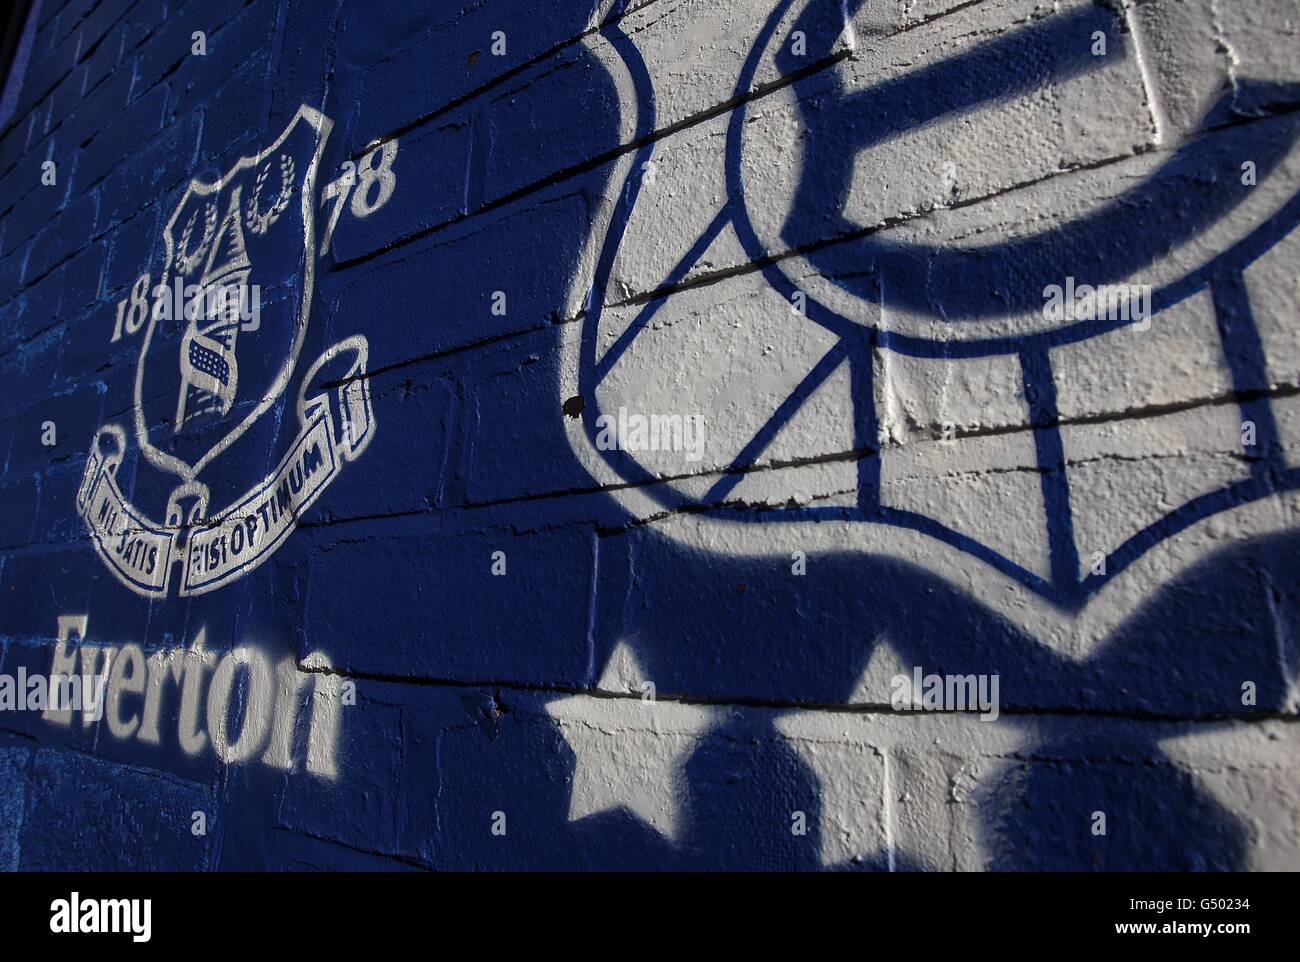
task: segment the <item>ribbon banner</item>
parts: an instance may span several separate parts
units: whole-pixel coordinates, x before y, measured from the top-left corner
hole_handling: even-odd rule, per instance
[[[207,493],[204,485],[190,479],[175,489],[170,497],[166,525],[152,521],[124,496],[115,479],[125,451],[125,434],[118,425],[105,425],[93,439],[77,501],[78,512],[83,517],[101,558],[124,584],[143,595],[166,595],[172,563],[179,558],[183,569],[179,592],[182,597],[210,592],[248,573],[269,557],[296,525],[299,515],[310,507],[337,475],[343,463],[360,457],[373,435],[374,421],[366,375],[367,342],[357,335],[335,344],[313,364],[302,384],[298,399],[298,432],[289,449],[272,472],[229,507],[212,517],[206,517]],[[341,383],[332,389],[336,403],[331,406],[330,390],[306,399],[305,390],[326,363],[345,352],[353,354],[353,363]],[[182,498],[197,498],[197,505],[188,514],[181,509]],[[111,439],[115,449],[106,454],[100,442]]]

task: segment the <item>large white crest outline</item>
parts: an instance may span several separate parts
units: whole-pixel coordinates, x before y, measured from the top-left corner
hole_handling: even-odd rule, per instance
[[[583,417],[562,419],[571,450],[591,478],[633,517],[656,520],[656,531],[687,549],[720,557],[760,558],[787,564],[793,552],[854,552],[865,558],[895,560],[928,571],[958,588],[1058,654],[1078,661],[1088,658],[1162,587],[1206,557],[1206,546],[1218,543],[1228,531],[1236,541],[1261,537],[1293,526],[1300,509],[1300,484],[1200,517],[1138,554],[1120,576],[1102,580],[1097,590],[1073,603],[1063,603],[1027,587],[1021,580],[925,531],[871,521],[822,519],[790,520],[772,524],[740,524],[708,511],[673,512],[654,496],[658,488],[669,490],[684,501],[703,497],[713,482],[708,475],[675,479],[679,487],[670,482],[632,483],[598,448]],[[564,309],[564,317],[580,319],[560,327],[559,401],[582,396],[588,416],[601,410],[583,391],[582,373],[587,362],[583,332],[603,296],[601,270],[611,244],[616,253],[623,240],[610,234],[626,225],[638,197],[635,187],[654,154],[655,141],[623,153],[615,163],[600,201]],[[617,57],[600,48],[600,33],[583,39],[609,71],[622,105],[620,144],[634,144],[648,133],[641,116],[647,110],[642,87],[652,83],[650,72],[634,42],[614,47]],[[1234,231],[1223,248],[1248,247],[1247,240],[1262,231],[1261,223],[1300,214],[1300,197],[1292,188],[1265,195],[1261,186],[1261,197],[1241,206],[1256,219]],[[1195,273],[1219,258],[1218,241],[1197,250],[1186,273]],[[1281,171],[1294,173],[1300,163],[1300,147],[1289,152]],[[851,23],[845,23],[845,41],[855,43]],[[717,220],[728,226],[726,203]],[[787,2],[783,16],[797,7]]]
[[[154,466],[177,475],[186,481],[194,481],[201,471],[249,429],[279,398],[287,388],[297,364],[309,323],[314,291],[315,245],[315,181],[333,121],[313,108],[303,104],[276,140],[255,155],[241,157],[221,178],[206,182],[193,177],[164,227],[165,263],[170,264],[173,258],[173,231],[177,219],[191,196],[204,197],[219,193],[234,176],[263,162],[286,142],[299,122],[306,122],[316,130],[315,150],[305,172],[300,193],[304,231],[304,262],[303,283],[293,343],[272,385],[251,411],[192,465],[155,447],[149,440],[143,407],[144,369],[156,322],[154,312],[150,310],[136,367],[133,420],[136,440],[140,451]]]
[[[274,468],[243,494],[215,512],[208,512],[208,490],[196,476],[278,401],[295,377],[313,304],[315,263],[315,182],[332,122],[321,113],[303,104],[275,141],[254,156],[243,157],[217,181],[191,180],[166,226],[165,248],[169,268],[174,254],[171,231],[189,199],[217,194],[237,176],[281,148],[302,122],[312,125],[313,152],[300,185],[304,238],[301,295],[293,342],[273,380],[253,410],[192,465],[150,446],[143,414],[144,367],[156,321],[166,318],[151,311],[136,371],[133,416],[139,448],[151,464],[180,477],[170,494],[165,521],[156,521],[131,501],[117,484],[116,475],[126,453],[126,428],[117,422],[102,425],[91,442],[76,503],[102,561],[121,583],[139,595],[168,596],[173,564],[180,566],[180,597],[209,593],[243,576],[265,561],[296,527],[299,515],[310,507],[335,478],[343,464],[359,458],[374,436],[374,422],[366,373],[368,342],[362,333],[347,337],[330,346],[309,366],[298,387],[296,399],[297,433]],[[325,364],[346,364],[343,380],[311,396],[307,395]],[[183,510],[181,500],[191,498],[196,504]]]

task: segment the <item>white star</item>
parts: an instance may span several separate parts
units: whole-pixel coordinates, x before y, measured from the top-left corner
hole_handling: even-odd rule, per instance
[[[863,705],[886,706],[890,704],[893,691],[892,679],[899,675],[912,678],[912,667],[904,664],[890,642],[887,634],[883,632],[874,638],[872,653],[847,700],[849,705]]]
[[[820,861],[827,867],[876,858],[893,870],[899,852],[932,868],[984,869],[989,858],[984,836],[988,790],[999,784],[1017,755],[1033,738],[1025,724],[1006,720],[984,722],[974,713],[927,713],[919,711],[838,712],[821,710],[785,714],[774,722],[779,732],[790,741],[819,782]],[[889,705],[888,679],[897,674],[910,674],[882,636],[851,695],[850,704]]]
[[[774,726],[795,748],[804,762],[814,773],[820,787],[819,795],[820,859],[823,866],[837,865],[884,851],[889,865],[893,868],[893,846],[885,801],[887,797],[888,761],[868,735],[874,716],[816,711],[802,711],[777,718]]]
[[[1300,821],[1294,796],[1295,773],[1300,766],[1300,735],[1293,726],[1277,720],[1257,722],[1206,723],[1197,731],[1160,740],[1160,747],[1174,762],[1184,769],[1229,812],[1249,827],[1251,845],[1246,868],[1253,871],[1294,871],[1300,864],[1300,845],[1295,828]]]
[[[641,697],[608,698],[576,696],[547,704],[547,710],[576,755],[568,820],[573,821],[611,809],[626,808],[673,843],[679,842],[687,790],[683,770],[713,719],[713,710],[671,702],[645,700]],[[640,693],[645,679],[630,648],[621,641],[615,648],[596,687],[605,692]]]

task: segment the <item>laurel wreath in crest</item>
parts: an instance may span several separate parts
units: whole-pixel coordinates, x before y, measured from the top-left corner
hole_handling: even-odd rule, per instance
[[[202,238],[197,248],[192,251],[188,248],[197,222],[198,212],[192,213],[181,234],[174,260],[177,271],[183,275],[188,275],[194,270],[205,255],[215,235],[217,219],[217,209],[215,204],[209,202],[203,207],[204,223]]]
[[[280,158],[280,167],[281,181],[278,195],[268,210],[262,213],[259,208],[259,200],[271,167],[270,163],[265,164],[259,172],[245,210],[245,226],[254,234],[263,235],[285,210],[292,194],[295,175],[295,164],[290,156],[282,154]]]

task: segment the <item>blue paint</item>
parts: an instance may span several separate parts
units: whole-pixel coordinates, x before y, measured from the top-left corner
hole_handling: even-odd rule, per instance
[[[161,653],[193,642],[201,628],[218,656],[246,643],[283,658],[321,651],[358,686],[359,706],[344,711],[337,780],[317,779],[302,767],[306,712],[297,719],[298,766],[290,774],[257,761],[233,766],[178,744],[179,694],[165,698],[158,745],[89,727],[0,714],[0,820],[20,830],[0,829],[0,868],[818,868],[818,779],[773,724],[804,706],[841,706],[884,638],[907,666],[1002,675],[1004,723],[1022,728],[1033,750],[979,810],[997,868],[1236,868],[1248,856],[1250,825],[1166,759],[1156,739],[1203,730],[1207,721],[1282,711],[1300,659],[1300,538],[1290,532],[1224,548],[1161,589],[1092,656],[1075,664],[929,570],[849,549],[810,557],[816,576],[795,582],[784,562],[692,550],[634,519],[578,464],[566,436],[558,315],[615,165],[622,111],[636,109],[630,176],[613,186],[618,210],[598,248],[591,306],[581,325],[580,422],[594,440],[597,386],[666,301],[653,297],[598,362],[597,337],[613,265],[655,149],[656,90],[615,9],[598,31],[626,61],[637,103],[624,105],[606,68],[577,43],[591,5],[494,0],[471,11],[405,11],[394,24],[374,4],[232,3],[191,3],[132,28],[97,91],[121,94],[129,122],[83,143],[76,114],[50,128],[55,150],[71,152],[69,193],[34,194],[5,168],[0,206],[0,672],[48,670],[59,616],[89,612],[89,641]],[[193,174],[218,171],[272,139],[304,102],[334,119],[318,189],[377,140],[400,132],[398,206],[342,225],[320,262],[305,357],[360,331],[368,337],[375,434],[266,563],[210,595],[143,598],[116,582],[90,548],[74,506],[92,437],[131,411],[136,350],[109,342],[116,306],[139,272],[159,266],[159,230]],[[1195,274],[1155,292],[1157,313],[1209,289],[1242,414],[1260,430],[1250,478],[1180,506],[1112,552],[1105,576],[1080,576],[1050,350],[1114,332],[1123,322],[1086,322],[1019,339],[932,341],[864,326],[810,299],[807,316],[837,340],[700,500],[670,490],[623,450],[601,452],[620,477],[671,511],[698,512],[741,529],[831,520],[918,532],[1012,578],[1052,605],[1075,611],[1151,549],[1205,517],[1300,486],[1300,471],[1286,466],[1266,389],[1266,357],[1241,273],[1296,227],[1299,198]],[[891,245],[870,234],[809,255],[855,294],[943,314],[954,324],[1037,300],[1045,277],[1123,278],[1140,258],[1210,226],[1242,199],[1222,173],[1249,154],[1264,182],[1300,132],[1294,111],[1228,126],[1189,144],[1107,211],[983,256]],[[1017,357],[1029,405],[1051,549],[1050,578],[927,516],[882,505],[872,355],[883,351],[952,361],[997,354]],[[660,695],[728,704],[687,762],[685,841],[676,847],[624,809],[568,821],[576,757],[545,707],[592,687],[617,643],[629,644]],[[785,240],[816,238],[843,207],[847,160],[887,135],[1092,66],[1075,55],[1026,59],[1026,51],[1062,50],[1061,37],[1100,28],[1121,57],[1131,55],[1113,13],[1102,5],[1043,24],[913,79],[838,100],[824,70],[794,80],[797,96],[823,105],[811,141],[840,177],[805,182]],[[847,365],[852,391],[858,496],[847,506],[743,510],[718,507],[816,387]],[[740,168],[746,110],[731,111],[726,148],[730,198],[663,280],[676,285],[728,225],[787,301],[795,289],[749,223]],[[263,478],[293,441],[297,382],[206,480],[225,497]],[[79,61],[47,36],[25,110],[35,109]],[[149,478],[133,446],[116,478],[125,495],[163,510],[169,492]],[[735,93],[745,95],[791,1],[782,0],[741,68]],[[1294,88],[1242,82],[1237,105],[1293,103]],[[817,38],[839,17],[840,2],[813,2],[799,24]],[[190,30],[212,29],[214,70],[185,60]],[[1100,856],[1078,812],[1106,809],[1113,832]],[[494,64],[485,37],[494,28],[511,36],[509,56]],[[809,838],[782,831],[793,809],[810,813]],[[508,810],[512,835],[494,839],[486,815]],[[1020,278],[972,300],[976,277]],[[143,129],[153,97],[170,105],[157,130]],[[1241,679],[1259,684],[1258,706],[1240,704]],[[37,425],[55,420],[60,443],[45,449]],[[194,810],[209,814],[211,836],[189,833]],[[281,297],[292,295],[297,261],[286,257]],[[509,294],[505,317],[489,310],[496,289]],[[495,550],[509,558],[506,578],[489,570]],[[900,868],[935,867],[900,850]],[[539,78],[550,51],[566,65]],[[852,867],[887,868],[881,852]],[[1131,220],[1130,209],[1180,214]]]

